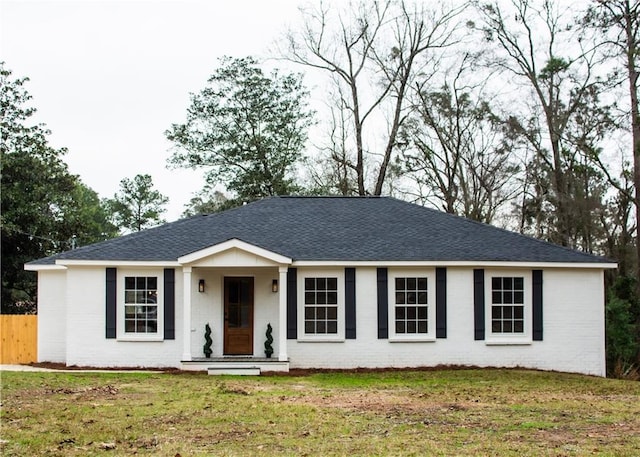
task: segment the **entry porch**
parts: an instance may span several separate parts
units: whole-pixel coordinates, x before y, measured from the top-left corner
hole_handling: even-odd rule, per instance
[[[205,370],[232,374],[235,369],[258,372],[264,371],[289,371],[286,334],[287,318],[287,272],[292,260],[238,240],[230,240],[221,244],[179,259],[183,267],[183,353],[181,359],[181,368],[187,370]]]

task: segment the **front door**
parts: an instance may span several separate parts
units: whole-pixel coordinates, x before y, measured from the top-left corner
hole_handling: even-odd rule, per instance
[[[253,355],[253,296],[254,290],[252,277],[224,277],[224,355]]]

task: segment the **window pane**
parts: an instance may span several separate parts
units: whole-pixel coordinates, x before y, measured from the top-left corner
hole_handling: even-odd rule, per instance
[[[316,309],[316,317],[318,320],[322,320],[326,319],[326,307],[319,307],[317,308]]]
[[[125,303],[135,303],[135,292],[133,291],[125,291]]]
[[[401,307],[396,307],[395,312],[395,318],[397,319],[404,320],[405,318],[405,307],[403,307],[399,306]]]
[[[421,291],[426,291],[427,289],[427,278],[419,278],[418,281],[418,289]]]
[[[504,306],[506,307],[503,307],[503,315],[504,319],[512,319],[513,309],[513,307],[508,306]]]
[[[326,290],[326,282],[327,284],[326,278],[316,278],[316,289],[320,291],[321,290]]]
[[[417,302],[417,296],[416,292],[407,292],[407,304],[416,304]]]
[[[396,304],[404,304],[406,303],[406,299],[405,294],[404,292],[396,292]]]
[[[336,334],[337,332],[337,322],[335,321],[331,321],[327,323],[327,333],[332,334]]]
[[[147,289],[156,290],[157,288],[157,278],[155,277],[148,277],[147,280]]]
[[[524,306],[518,306],[516,307],[514,307],[514,318],[519,319],[523,319]]]
[[[514,303],[516,304],[520,304],[524,303],[524,295],[522,291],[518,291],[514,292]]]
[[[130,333],[135,332],[135,320],[131,320],[127,319],[126,321],[125,319],[125,332],[126,332]]]
[[[333,305],[337,304],[337,292],[328,292],[327,295],[327,304],[331,304]]]
[[[492,332],[496,333],[500,333],[501,331],[501,322],[497,320],[493,320],[495,321],[492,321]]]
[[[311,320],[315,319],[315,309],[316,308],[307,306],[306,308],[305,306],[305,319],[307,320]]]
[[[492,288],[493,290],[497,290],[502,289],[502,278],[498,277],[492,277]]]
[[[400,334],[404,334],[405,332],[405,325],[404,321],[396,321],[396,333]]]
[[[422,292],[418,293],[418,304],[427,304],[427,293],[425,292]]]
[[[492,294],[492,303],[495,304],[502,304],[502,293],[498,291],[493,291]]]
[[[408,307],[407,310],[407,319],[413,319],[415,320],[417,316],[417,312],[416,307]]]
[[[320,334],[322,334],[326,333],[326,322],[322,321],[317,321],[316,324],[316,332]]]
[[[136,277],[136,289],[141,290],[146,289],[146,278],[144,277]]]
[[[418,333],[427,333],[427,322],[425,321],[419,321],[418,324]]]
[[[503,280],[503,289],[505,290],[509,290],[513,289],[513,278],[509,277],[504,277]]]
[[[310,334],[315,334],[315,322],[313,321],[305,321],[305,333]]]
[[[135,277],[125,277],[125,289],[135,289]]]
[[[408,320],[406,329],[407,327],[406,333],[417,333],[417,326],[415,321],[409,321]]]
[[[135,316],[135,307],[131,306],[125,306],[125,318],[134,318]]]
[[[506,333],[512,333],[512,321],[503,321],[503,332]]]
[[[396,291],[405,290],[405,278],[396,278],[395,281],[396,286],[395,287]]]
[[[305,304],[309,305],[310,304],[314,304],[316,303],[315,298],[315,293],[313,292],[305,292]]]
[[[145,292],[146,291],[144,291],[139,290],[135,292],[136,297],[135,298],[135,303],[140,304],[146,303]]]
[[[417,286],[417,279],[415,278],[407,278],[406,283],[407,290],[416,290]]]
[[[509,291],[505,291],[504,293],[503,291],[503,303],[506,304],[512,304],[513,302],[513,292]]]
[[[518,320],[514,321],[514,332],[519,333],[523,333],[524,329],[524,324],[522,320]]]
[[[514,286],[513,286],[515,290],[523,290],[524,288],[524,278],[520,277],[516,277],[515,279],[514,277]]]
[[[328,307],[327,312],[327,317],[328,319],[337,320],[337,307]]]
[[[427,319],[427,308],[426,306],[422,306],[418,308],[418,319],[423,319],[423,320]]]
[[[327,290],[337,291],[337,278],[327,278]]]
[[[313,278],[305,278],[305,290],[315,290],[315,279]]]
[[[493,306],[492,309],[492,319],[500,319],[502,316],[502,307],[500,306]]]

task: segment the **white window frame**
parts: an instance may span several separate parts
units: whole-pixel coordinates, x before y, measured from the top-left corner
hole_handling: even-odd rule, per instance
[[[436,342],[436,277],[434,268],[427,268],[423,269],[388,269],[388,316],[389,338],[389,342]],[[396,278],[422,278],[427,277],[427,333],[396,333],[395,317],[396,307]]]
[[[304,270],[298,269],[297,276],[297,313],[298,335],[298,341],[303,342],[345,342],[345,284],[344,269],[322,269]],[[333,334],[311,334],[305,333],[305,278],[337,278],[337,333]]]
[[[144,269],[118,269],[117,278],[117,341],[142,341],[151,342],[164,340],[164,274],[163,270]],[[132,304],[125,303],[125,277],[157,277],[157,332],[153,333],[134,333],[125,331],[125,307]]]
[[[532,343],[532,274],[531,270],[520,269],[496,269],[494,270],[485,270],[485,322],[486,336],[485,343],[488,345],[527,345]],[[492,288],[492,277],[522,277],[524,281],[523,302],[523,318],[524,320],[522,333],[511,333],[493,332],[492,325],[492,309],[493,305]]]

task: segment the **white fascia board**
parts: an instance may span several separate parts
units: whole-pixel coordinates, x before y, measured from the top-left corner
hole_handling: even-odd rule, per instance
[[[64,270],[68,269],[64,266],[55,264],[39,264],[29,265],[25,264],[24,266],[24,270],[29,271],[36,271],[59,270]]]
[[[113,260],[84,260],[62,259],[60,260],[56,260],[56,265],[63,266],[78,266],[123,267],[177,267],[181,266],[177,261],[135,261]]]
[[[486,268],[563,268],[588,269],[617,269],[617,263],[602,263],[592,262],[588,263],[570,262],[519,262],[497,261],[294,261],[291,266],[294,267],[328,267],[332,266],[373,267],[463,267]]]
[[[192,263],[207,257],[235,248],[266,259],[278,264],[289,265],[292,263],[292,259],[259,247],[234,238],[210,247],[204,249],[178,258],[178,263],[182,265]]]

